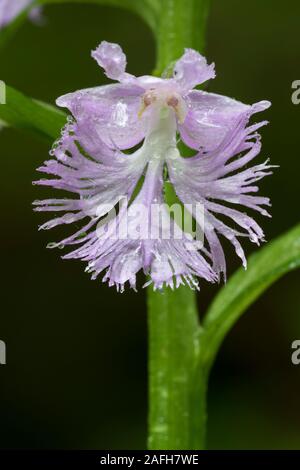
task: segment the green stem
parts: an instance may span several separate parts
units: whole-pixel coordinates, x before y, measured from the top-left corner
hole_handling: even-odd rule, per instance
[[[185,286],[173,291],[165,289],[163,293],[148,290],[149,368],[149,432],[148,445],[150,449],[178,449],[203,449],[205,445],[206,413],[206,397],[208,370],[202,360],[202,329],[199,325],[195,293]],[[182,55],[184,48],[189,47],[202,51],[204,45],[205,25],[209,0],[161,0],[161,10],[160,21],[157,27],[157,67],[155,73],[159,75],[171,64]]]
[[[157,64],[156,71],[157,75],[161,75],[167,66],[171,64],[181,56],[184,48],[194,48],[201,52],[204,48],[205,34],[205,28],[208,12],[210,0],[161,0],[161,17],[159,25],[157,29]]]
[[[182,287],[172,292],[154,293],[149,291],[148,299],[149,317],[149,372],[150,386],[149,393],[150,403],[149,426],[149,440],[148,444],[150,449],[186,449],[190,448],[194,430],[191,425],[194,420],[193,398],[192,392],[196,366],[195,359],[198,353],[198,335],[199,329],[194,292]],[[204,437],[202,431],[196,446],[202,447]]]

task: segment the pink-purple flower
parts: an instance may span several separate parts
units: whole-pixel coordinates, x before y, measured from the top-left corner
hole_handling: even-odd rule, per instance
[[[25,8],[29,7],[29,5],[33,3],[33,0],[0,0],[0,30],[15,19]],[[40,8],[33,8],[29,14],[30,18],[34,21],[40,21]]]
[[[135,289],[137,273],[142,269],[148,277],[146,284],[153,283],[154,288],[177,287],[183,283],[198,288],[198,277],[213,282],[226,275],[225,257],[220,238],[228,239],[246,267],[246,260],[239,238],[247,238],[257,244],[264,240],[263,230],[245,210],[256,211],[264,215],[269,215],[265,208],[270,205],[269,199],[256,195],[258,188],[256,183],[271,172],[272,167],[266,162],[250,167],[249,163],[260,153],[261,145],[258,131],[267,121],[248,125],[251,115],[269,108],[270,102],[262,101],[250,106],[223,96],[194,89],[198,85],[215,77],[214,64],[208,65],[206,59],[193,49],[186,49],[183,56],[177,61],[172,78],[159,78],[151,76],[136,77],[126,72],[126,57],[119,45],[104,42],[91,54],[108,76],[119,83],[82,90],[63,96],[56,101],[58,105],[69,109],[72,114],[51,152],[53,158],[45,162],[38,170],[53,177],[39,180],[38,184],[69,192],[72,196],[35,201],[35,210],[55,212],[58,216],[42,225],[40,229],[49,229],[62,224],[74,224],[77,231],[51,247],[75,246],[73,250],[62,258],[84,260],[94,280],[102,272],[103,280],[123,291],[126,282]],[[203,243],[181,225],[165,204],[165,187],[172,185],[179,200],[203,235]],[[180,153],[178,145],[180,140],[194,152],[194,156],[185,158]],[[149,227],[157,235],[149,236]],[[158,214],[151,210],[158,205]]]

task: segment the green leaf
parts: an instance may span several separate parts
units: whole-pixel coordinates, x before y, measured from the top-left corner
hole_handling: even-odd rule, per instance
[[[202,336],[201,340],[203,345],[203,354],[206,356],[204,360],[209,368],[225,336],[238,319],[253,302],[272,284],[283,275],[288,272],[300,267],[300,224],[283,235],[268,244],[250,257],[247,270],[240,269],[231,277],[227,284],[221,289],[208,310],[203,323],[204,335],[204,345]]]
[[[66,115],[61,111],[53,106],[27,97],[20,92],[6,85],[6,104],[0,104],[0,120],[9,125],[19,129],[28,130],[36,134],[45,139],[52,141],[56,139],[60,134],[61,128],[65,125],[66,119]]]

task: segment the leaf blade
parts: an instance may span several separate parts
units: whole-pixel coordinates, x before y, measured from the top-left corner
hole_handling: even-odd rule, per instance
[[[4,121],[7,125],[12,126],[19,129],[28,130],[38,135],[43,138],[51,141],[56,139],[60,134],[61,128],[65,125],[66,119],[65,113],[55,107],[37,100],[29,98],[22,93],[9,86],[6,86],[6,104],[0,104],[0,120]]]
[[[221,290],[214,299],[206,314],[203,324],[206,348],[206,356],[205,361],[210,367],[225,336],[238,319],[253,302],[271,285],[282,276],[287,273],[300,267],[300,224],[291,230],[277,238],[261,249],[250,257],[247,271],[240,269],[230,278],[227,284]]]

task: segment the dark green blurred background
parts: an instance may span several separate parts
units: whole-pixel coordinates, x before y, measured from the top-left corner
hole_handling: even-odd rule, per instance
[[[144,292],[119,294],[99,282],[91,282],[81,262],[61,261],[59,251],[45,250],[46,243],[59,239],[68,229],[38,233],[37,226],[46,218],[32,213],[31,201],[49,195],[51,190],[31,186],[31,181],[38,177],[34,169],[46,159],[49,145],[9,128],[0,134],[2,209],[2,282],[0,338],[7,343],[7,366],[0,366],[0,447],[5,448],[76,448],[123,449],[145,448],[147,407],[147,330]],[[273,219],[261,220],[269,240],[298,222],[300,156],[299,151],[300,107],[291,103],[291,82],[300,78],[299,1],[255,0],[213,0],[208,30],[207,57],[216,62],[217,76],[208,89],[249,103],[269,98],[274,106],[263,116],[272,122],[263,132],[263,159],[271,156],[272,162],[280,165],[274,176],[263,183],[262,193],[271,196]],[[300,368],[291,364],[291,342],[300,337],[300,313],[299,272],[294,272],[275,284],[241,319],[227,338],[217,359],[210,381],[208,445],[212,448],[293,448],[300,449]],[[58,6],[45,7],[46,24],[42,28],[25,23],[0,57],[0,79],[32,96],[51,102],[64,93],[105,82],[101,71],[90,57],[90,51],[103,39],[121,44],[128,56],[129,72],[136,74],[151,73],[155,58],[154,42],[150,31],[140,19],[124,10],[92,6]],[[199,309],[202,314],[217,289],[203,283],[199,299]],[[238,265],[232,250],[227,248],[232,272]]]

